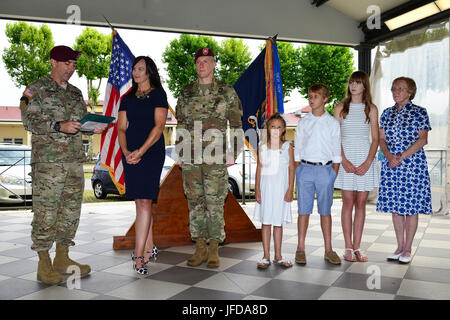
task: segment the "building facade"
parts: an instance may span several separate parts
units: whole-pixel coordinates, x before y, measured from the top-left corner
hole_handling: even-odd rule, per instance
[[[19,144],[31,146],[31,133],[25,130],[22,121],[20,109],[18,106],[0,106],[0,142]],[[175,133],[176,121],[173,113],[169,111],[166,122],[166,126],[163,133],[165,138],[166,145],[171,145],[175,143]],[[83,144],[87,155],[88,153],[90,144],[92,144],[92,155],[94,156],[100,152],[101,139],[101,135],[85,136],[83,134]],[[96,107],[95,113],[102,114],[103,107],[101,105]]]

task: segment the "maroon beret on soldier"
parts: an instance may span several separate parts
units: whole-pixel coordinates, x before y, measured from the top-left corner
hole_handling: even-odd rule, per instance
[[[208,48],[200,48],[196,53],[194,58],[194,62],[196,62],[199,57],[202,56],[210,56],[214,57],[214,54],[212,50]]]
[[[55,46],[50,52],[50,58],[59,61],[63,62],[71,60],[76,60],[81,56],[82,52],[80,51],[76,51],[69,47],[67,46],[62,45],[58,46]]]

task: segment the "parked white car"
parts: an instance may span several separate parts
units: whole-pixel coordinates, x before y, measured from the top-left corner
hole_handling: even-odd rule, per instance
[[[257,163],[255,158],[252,153],[249,149],[245,149],[241,154],[239,154],[234,165],[228,167],[228,187],[231,192],[237,198],[242,197],[243,185],[243,177],[244,173],[243,170],[244,156],[245,154],[245,194],[246,196],[254,194]]]
[[[231,192],[237,198],[241,197],[243,188],[243,156],[245,153],[245,192],[246,196],[254,194],[254,189],[256,170],[257,163],[250,150],[246,149],[244,153],[239,154],[234,165],[228,167],[228,187]],[[175,145],[166,146],[166,158],[169,157],[176,161],[177,157],[178,157],[175,151]]]
[[[175,150],[175,145],[169,145],[165,147],[165,155],[169,157],[175,161],[177,160],[178,156]]]
[[[23,203],[27,200],[31,200],[32,196],[31,176],[29,174],[31,171],[31,167],[30,163],[31,159],[31,147],[23,145],[4,143],[0,143],[0,205],[5,204],[19,204]]]

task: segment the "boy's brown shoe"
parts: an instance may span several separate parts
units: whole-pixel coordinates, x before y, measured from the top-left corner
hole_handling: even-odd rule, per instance
[[[331,252],[326,252],[324,256],[324,259],[331,263],[335,265],[339,265],[341,264],[341,260],[338,255],[337,255],[335,251],[329,251]]]
[[[298,264],[305,265],[306,263],[306,256],[305,251],[300,250],[296,251],[295,260],[295,262]]]

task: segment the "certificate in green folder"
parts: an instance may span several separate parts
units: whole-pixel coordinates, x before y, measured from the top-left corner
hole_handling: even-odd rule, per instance
[[[84,132],[91,132],[98,128],[102,127],[106,125],[115,120],[115,117],[93,114],[89,114],[83,118],[78,122],[82,123],[81,131]]]

